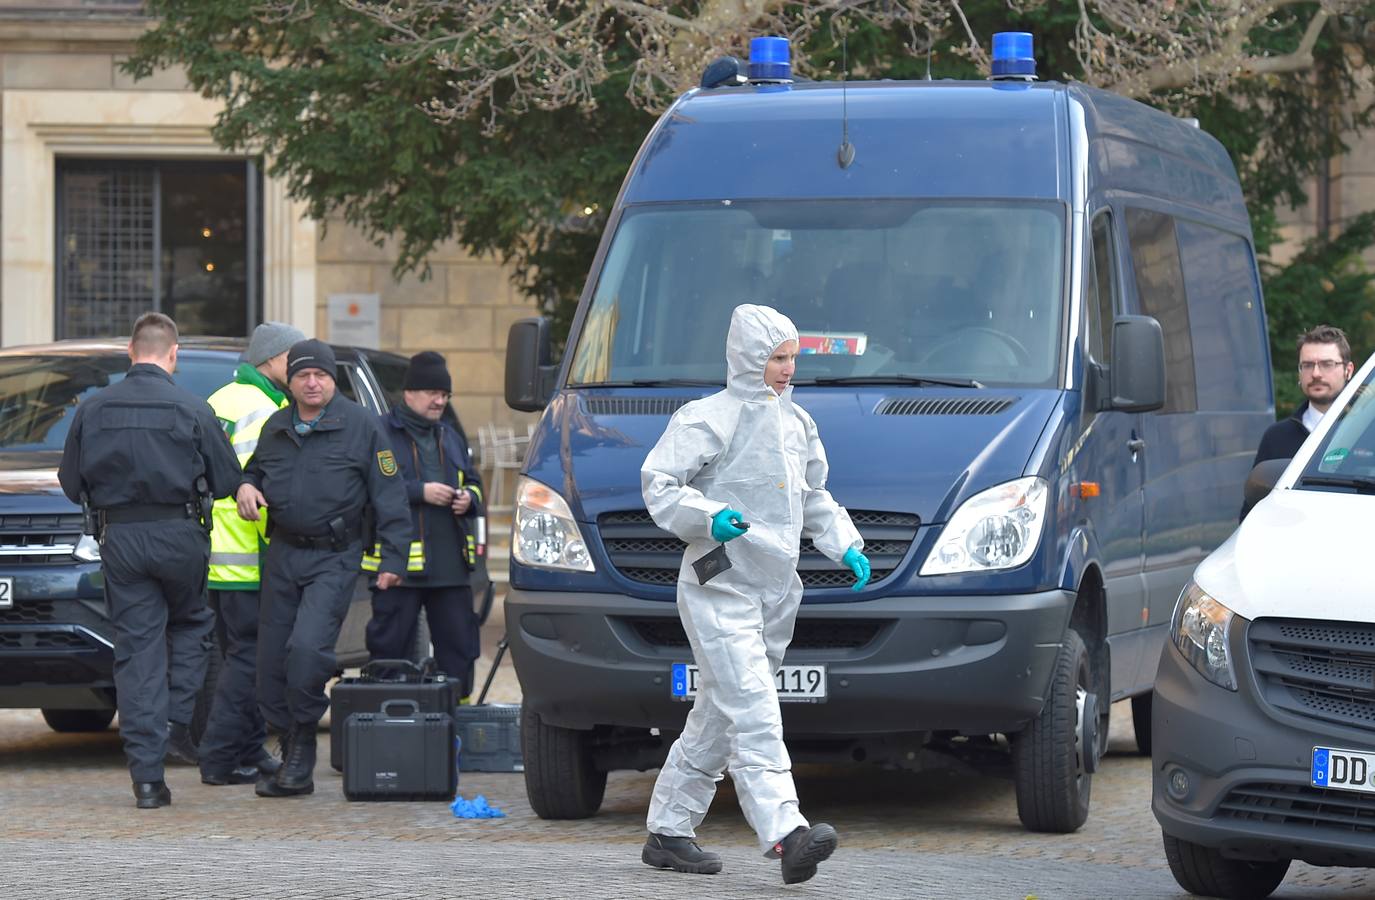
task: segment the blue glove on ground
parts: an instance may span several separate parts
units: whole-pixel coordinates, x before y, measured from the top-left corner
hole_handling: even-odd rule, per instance
[[[857,549],[851,547],[845,554],[842,561],[852,572],[857,579],[851,590],[860,591],[869,582],[871,573],[870,563],[867,557]]]
[[[499,809],[490,806],[484,795],[477,795],[473,801],[468,801],[459,794],[455,798],[450,807],[455,817],[462,818],[505,818],[505,813]]]
[[[735,523],[744,521],[741,513],[731,508],[725,508],[712,517],[711,535],[714,540],[724,543],[745,534],[747,529],[740,527]]]

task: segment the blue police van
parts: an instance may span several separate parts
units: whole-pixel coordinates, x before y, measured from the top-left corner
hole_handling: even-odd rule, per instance
[[[639,467],[676,408],[724,386],[724,341],[732,307],[745,302],[772,305],[793,319],[801,335],[794,399],[814,416],[830,458],[830,489],[863,533],[874,576],[865,590],[803,541],[800,565],[805,597],[777,684],[793,758],[1011,771],[1022,824],[1035,831],[1072,832],[1085,821],[1112,702],[1131,697],[1140,750],[1149,752],[1150,690],[1174,603],[1195,566],[1235,528],[1250,459],[1274,412],[1265,323],[1249,220],[1234,168],[1222,146],[1192,123],[1084,84],[1037,83],[1028,38],[999,36],[989,82],[790,82],[785,57],[709,67],[703,86],[680,97],[645,138],[610,217],[560,363],[553,362],[547,320],[525,319],[510,329],[506,401],[517,410],[543,410],[517,489],[506,627],[522,689],[525,774],[532,807],[546,819],[590,816],[600,807],[608,770],[658,766],[692,702],[694,668],[673,599],[683,544],[653,524],[641,500]]]

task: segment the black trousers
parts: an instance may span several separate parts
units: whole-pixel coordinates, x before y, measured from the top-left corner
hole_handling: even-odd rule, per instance
[[[259,612],[259,591],[216,590],[210,592],[210,603],[217,615],[216,634],[224,655],[215,688],[213,703],[199,750],[201,772],[223,775],[242,764],[251,764],[260,756],[266,735],[266,727],[257,701],[257,643]]]
[[[168,722],[188,724],[204,677],[214,617],[207,604],[209,539],[198,523],[188,519],[108,525],[101,550],[106,596],[115,630],[114,671],[120,731],[132,779],[136,783],[163,780]]]
[[[473,689],[475,660],[480,656],[479,624],[473,608],[473,595],[469,586],[431,587],[398,586],[385,591],[373,591],[373,613],[366,630],[367,648],[372,659],[400,659],[409,657],[421,607],[425,609],[438,669],[459,682],[458,697],[467,697]]]
[[[258,698],[263,717],[271,730],[283,731],[295,724],[316,725],[329,707],[324,688],[337,671],[334,649],[359,576],[362,554],[361,542],[341,551],[297,548],[279,540],[270,542],[263,559],[258,640]]]

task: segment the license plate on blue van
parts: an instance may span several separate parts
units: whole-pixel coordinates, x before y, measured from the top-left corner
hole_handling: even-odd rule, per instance
[[[780,702],[821,702],[827,698],[826,667],[821,665],[807,665],[799,666],[783,665],[775,676],[775,682]],[[671,674],[671,694],[674,699],[688,700],[697,696],[699,672],[695,664],[673,664]]]
[[[1375,794],[1375,753],[1323,747],[1314,747],[1312,752],[1311,775],[1311,784],[1316,787],[1333,788]]]

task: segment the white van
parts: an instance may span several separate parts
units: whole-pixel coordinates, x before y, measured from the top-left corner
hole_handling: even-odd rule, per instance
[[[1263,496],[1231,538],[1199,565],[1177,604],[1155,682],[1153,713],[1153,810],[1162,827],[1166,854],[1178,884],[1195,894],[1231,898],[1268,896],[1281,882],[1294,858],[1320,866],[1375,867],[1375,386],[1374,355],[1355,376],[1292,461],[1276,460],[1257,466],[1247,484],[1248,503]]]

